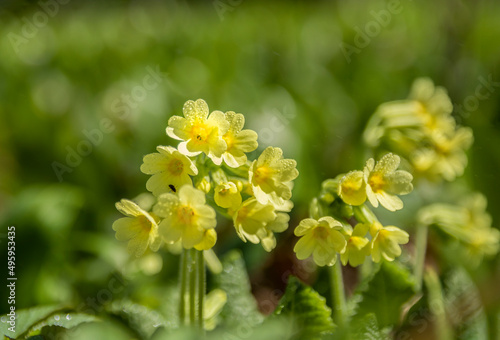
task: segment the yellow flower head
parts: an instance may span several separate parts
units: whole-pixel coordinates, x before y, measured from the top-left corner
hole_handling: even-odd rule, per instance
[[[342,224],[331,217],[327,216],[316,220],[309,218],[302,220],[296,228],[294,232],[296,236],[301,237],[296,244],[294,248],[297,258],[301,260],[313,255],[313,259],[316,264],[320,266],[331,266],[335,264],[337,257],[337,253],[341,253],[345,251],[347,242],[341,232],[342,228]]]
[[[261,204],[254,198],[250,198],[243,203],[233,216],[233,220],[236,231],[238,235],[244,242],[249,241],[255,244],[261,243],[264,249],[268,252],[275,248],[276,244],[274,233],[282,232],[288,228],[289,215],[277,212],[274,206],[270,204]]]
[[[339,195],[344,202],[348,204],[357,206],[363,204],[366,200],[367,197],[366,192],[366,184],[364,178],[364,173],[361,171],[351,171],[341,178],[339,189]]]
[[[473,141],[473,137],[472,130],[468,128],[460,128],[451,134],[435,133],[430,141],[432,162],[428,162],[428,167],[424,169],[429,173],[429,177],[442,176],[445,180],[452,181],[457,177],[462,175],[468,162],[466,151],[471,145]]]
[[[239,207],[242,202],[242,198],[240,193],[235,183],[231,182],[225,182],[227,183],[222,183],[216,186],[214,190],[215,194],[214,195],[214,199],[217,205],[223,208],[231,208],[235,209]]]
[[[167,243],[172,243],[181,240],[184,248],[189,249],[196,246],[205,249],[207,244],[211,244],[210,238],[213,238],[213,234],[207,234],[206,230],[215,228],[216,224],[216,214],[213,208],[205,204],[205,194],[200,190],[188,185],[183,185],[176,195],[169,193],[163,194],[158,197],[158,203],[154,206],[153,211],[159,216],[163,218],[159,225],[159,233]]]
[[[356,267],[364,262],[366,256],[370,255],[370,244],[369,240],[365,237],[367,233],[369,228],[369,224],[360,224],[362,223],[356,225],[352,232],[347,237],[347,243],[345,252],[341,254],[341,260],[343,265],[347,265],[348,261],[351,266]]]
[[[161,239],[158,234],[157,217],[153,214],[148,213],[142,209],[135,203],[126,199],[122,199],[120,202],[116,203],[116,209],[126,216],[115,221],[112,227],[115,232],[116,230],[116,238],[121,241],[129,241],[127,248],[129,252],[137,257],[142,256],[149,246],[151,250],[156,251],[158,250],[161,244]]]
[[[149,175],[154,175],[146,182],[146,188],[156,196],[164,193],[175,192],[182,186],[186,184],[192,185],[192,181],[190,176],[194,176],[199,173],[194,163],[187,157],[174,148],[169,146],[157,146],[158,153],[147,154],[143,159],[143,163],[140,168],[142,172]]]
[[[228,131],[230,123],[225,119],[224,113],[220,111],[214,111],[209,116],[209,111],[207,103],[201,99],[194,101],[189,100],[184,104],[183,111],[184,117],[176,116],[172,116],[169,120],[167,130],[167,134],[172,138],[183,141],[178,146],[180,152],[188,156],[196,156],[202,152],[212,159],[215,164],[220,165],[222,161],[222,154],[227,150],[227,145],[222,136]]]
[[[400,157],[389,152],[376,163],[372,158],[368,160],[364,169],[364,177],[366,184],[366,193],[370,202],[374,207],[378,207],[378,202],[387,209],[391,211],[402,209],[403,203],[397,195],[404,195],[409,193],[413,190],[413,186],[411,182],[413,178],[411,174],[403,170],[396,170],[400,163]]]
[[[225,117],[229,124],[229,129],[222,137],[227,145],[227,149],[222,156],[223,159],[228,166],[236,168],[247,163],[247,157],[245,153],[253,151],[257,148],[258,145],[257,140],[258,136],[256,132],[248,129],[242,131],[245,121],[243,114],[237,114],[233,111],[225,112]]]
[[[453,106],[445,88],[439,86],[435,86],[432,80],[428,78],[419,78],[414,81],[410,92],[409,99],[419,102],[422,106],[421,111],[425,111],[425,115],[436,117],[450,115],[453,109]],[[433,118],[427,117],[428,121]],[[425,122],[429,124],[429,121]]]
[[[382,258],[388,261],[393,261],[397,257],[401,255],[401,249],[399,245],[408,243],[409,239],[408,233],[394,226],[382,227],[377,221],[370,226],[370,232],[372,235],[372,257],[374,262],[380,262]]]
[[[296,161],[292,159],[283,159],[283,153],[281,149],[276,147],[267,147],[259,157],[259,158],[252,163],[249,170],[249,181],[252,187],[254,195],[259,202],[263,204],[271,203],[279,209],[284,211],[288,211],[292,208],[287,201],[291,198],[292,194],[291,190],[292,182],[298,175],[298,171],[296,168]]]

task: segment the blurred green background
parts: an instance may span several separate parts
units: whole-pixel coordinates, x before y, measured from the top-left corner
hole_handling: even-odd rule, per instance
[[[246,127],[259,132],[259,151],[269,145],[283,147],[286,158],[296,158],[300,175],[295,182],[291,228],[307,215],[308,202],[317,194],[322,180],[361,166],[370,154],[360,138],[367,120],[381,102],[406,98],[414,78],[426,76],[448,89],[458,123],[472,127],[476,139],[469,153],[469,166],[459,183],[486,194],[495,227],[500,219],[498,173],[500,166],[500,43],[500,4],[496,1],[358,1],[277,1],[227,0],[200,2],[152,2],[136,1],[99,3],[55,0],[43,2],[1,2],[0,7],[0,227],[1,254],[5,259],[7,225],[16,226],[17,309],[50,302],[77,306],[100,291],[115,274],[128,279],[126,286],[119,294],[158,308],[165,287],[176,282],[177,258],[164,252],[136,260],[128,258],[124,245],[116,240],[110,225],[119,215],[113,203],[145,191],[147,176],[138,171],[144,155],[155,150],[156,145],[177,144],[166,136],[165,129],[169,116],[182,113],[182,104],[189,99],[205,98],[211,110],[234,111],[246,114]],[[243,249],[256,296],[270,297],[274,289],[283,289],[282,273],[298,271],[294,261],[292,228],[279,237],[277,250],[269,257],[259,246],[243,245],[229,227],[221,232],[216,250],[219,255],[234,247]],[[471,273],[478,286],[495,291],[500,283],[500,261],[491,258]],[[483,293],[493,320],[500,309],[499,293]],[[484,79],[493,81],[487,98],[467,101]],[[2,288],[0,298],[1,313],[6,309],[7,291]],[[358,48],[346,57],[340,45],[344,43]],[[359,30],[368,34],[361,47]],[[229,221],[220,220],[220,226],[229,226]],[[5,260],[0,272],[5,273]]]

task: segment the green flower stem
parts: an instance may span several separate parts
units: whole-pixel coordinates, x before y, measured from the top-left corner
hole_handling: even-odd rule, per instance
[[[335,321],[339,327],[345,326],[347,321],[347,314],[346,301],[343,280],[341,263],[339,257],[336,262],[333,266],[329,267],[330,281],[330,288],[332,296],[332,311],[333,317]]]
[[[427,245],[428,227],[427,225],[417,225],[416,233],[415,250],[415,259],[414,276],[415,278],[417,291],[420,291],[422,286],[422,281],[424,269]]]
[[[197,267],[198,273],[197,277],[198,291],[198,314],[197,312],[198,320],[198,325],[201,331],[205,330],[204,329],[204,317],[203,313],[205,293],[206,287],[205,264],[204,256],[202,251],[196,251],[197,261]]]
[[[441,284],[438,276],[436,272],[432,269],[428,269],[425,274],[424,279],[426,286],[428,290],[428,303],[431,311],[436,318],[436,323],[437,339],[444,340],[453,340],[453,331],[449,324],[446,316],[443,296]]]
[[[196,251],[194,248],[190,250],[189,269],[189,315],[190,325],[194,325],[196,322],[196,280],[196,276],[197,272],[196,267]]]
[[[185,320],[186,314],[186,309],[185,298],[187,287],[188,262],[188,250],[184,249],[181,254],[180,265],[180,271],[179,275],[180,281],[180,288],[179,311],[179,321],[180,325],[185,325],[186,319]]]
[[[374,214],[365,204],[363,204],[359,206],[353,206],[353,210],[354,216],[356,219],[358,223],[368,223],[370,224],[378,221],[377,217]]]

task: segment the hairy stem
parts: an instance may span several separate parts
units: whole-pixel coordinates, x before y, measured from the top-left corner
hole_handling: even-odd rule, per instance
[[[181,254],[179,279],[180,281],[180,288],[179,311],[179,321],[180,325],[185,325],[186,319],[185,320],[186,314],[186,309],[185,298],[187,287],[188,262],[188,250],[184,249]]]
[[[333,266],[329,267],[330,281],[330,288],[332,296],[332,309],[333,317],[338,326],[342,327],[346,325],[347,319],[347,314],[346,301],[343,280],[341,263],[339,257],[336,262]]]
[[[190,250],[189,269],[189,315],[190,325],[194,325],[196,322],[196,276],[197,272],[195,266],[196,268],[196,252],[195,248]]]
[[[197,312],[198,320],[198,325],[201,331],[205,330],[204,329],[204,317],[203,313],[205,293],[206,287],[205,264],[204,256],[202,251],[197,251],[196,256],[197,254],[197,269],[198,273],[197,277],[198,291],[198,314]]]

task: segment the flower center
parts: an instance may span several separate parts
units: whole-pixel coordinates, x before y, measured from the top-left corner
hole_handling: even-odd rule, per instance
[[[194,124],[191,130],[191,140],[198,143],[204,143],[207,139],[210,133],[210,129],[209,128],[206,124],[201,123],[198,123]]]
[[[370,188],[371,186],[373,192],[376,193],[382,191],[383,191],[384,188],[386,184],[384,179],[382,175],[377,173],[371,175],[368,182],[369,182]]]
[[[171,175],[178,176],[182,174],[184,169],[184,165],[182,161],[178,159],[174,159],[168,163],[168,171]]]
[[[151,229],[152,226],[151,223],[147,217],[141,215],[141,216],[138,217],[140,226],[142,231],[149,233]]]
[[[178,218],[180,222],[186,225],[192,224],[192,222],[194,218],[195,215],[193,209],[189,206],[181,206],[178,210]]]
[[[227,148],[228,153],[231,149],[235,141],[235,138],[233,134],[229,132],[223,136],[223,138],[226,143],[227,147]]]
[[[313,232],[315,237],[315,238],[320,239],[327,239],[329,234],[328,230],[324,227],[316,227]]]
[[[254,179],[255,183],[259,185],[265,182],[270,178],[271,174],[271,169],[268,167],[263,166],[256,169],[253,176],[253,181]]]

